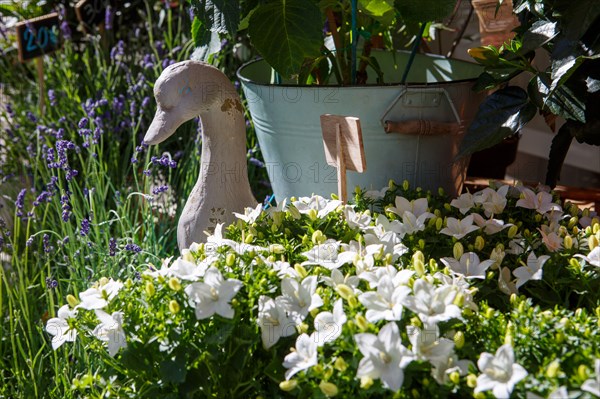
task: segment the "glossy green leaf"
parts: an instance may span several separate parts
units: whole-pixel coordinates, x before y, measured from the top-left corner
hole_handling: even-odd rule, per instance
[[[562,117],[566,119],[576,120],[585,123],[585,104],[582,99],[578,98],[567,86],[561,86],[552,91],[550,89],[550,79],[541,73],[530,81],[530,87],[527,89],[532,93],[539,93],[539,96],[542,100],[543,109],[547,109],[554,114]]]
[[[584,61],[599,58],[600,55],[596,55],[591,57],[583,56],[573,57],[565,59],[555,59],[552,61],[551,72],[552,84],[550,88],[552,92],[556,87],[562,86],[584,62]]]
[[[540,20],[542,21],[536,21],[523,35],[522,42],[522,46],[520,49],[520,54],[525,54],[542,46],[557,36],[559,32],[557,27],[557,23],[548,21]]]
[[[571,39],[578,40],[585,35],[588,30],[600,15],[600,5],[598,0],[577,0],[576,2],[572,1],[561,1],[554,4],[555,15],[559,16],[563,33]]]
[[[306,0],[280,0],[260,5],[251,16],[249,27],[249,34],[252,42],[258,51],[273,68],[283,76],[288,77],[298,73],[305,59],[318,57],[323,43],[322,36],[322,22],[319,8],[311,2]]]
[[[527,93],[521,88],[514,86],[509,86],[493,93],[487,97],[480,107],[471,126],[469,127],[462,143],[458,157],[472,154],[474,152],[488,148],[500,142],[505,138],[516,133],[528,122],[532,119],[538,109],[529,101]]]
[[[418,22],[422,23],[441,20],[450,15],[454,9],[456,2],[455,0],[439,0],[433,1],[411,0],[396,0],[395,4],[403,19],[407,21]]]
[[[586,85],[588,92],[593,93],[598,92],[596,91],[600,90],[600,80],[589,77],[587,78],[586,79]]]
[[[568,124],[564,124],[553,138],[548,160],[546,179],[545,183],[551,187],[555,187],[560,177],[560,173],[565,159],[571,144],[573,137],[570,132],[569,126]]]
[[[359,5],[362,11],[366,12],[366,13],[374,18],[388,17],[389,16],[393,17],[395,13],[394,4],[393,0],[359,0]]]

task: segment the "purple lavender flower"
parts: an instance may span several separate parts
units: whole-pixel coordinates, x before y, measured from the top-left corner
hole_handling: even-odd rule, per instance
[[[84,218],[81,222],[80,233],[81,236],[87,236],[89,232],[90,228],[90,221],[88,218]]]
[[[79,129],[83,129],[87,127],[89,122],[89,119],[85,117],[82,117],[78,123],[78,125]]]
[[[51,246],[49,240],[50,238],[48,234],[44,234],[43,237],[43,248],[45,253],[49,253],[53,251],[55,247]]]
[[[147,176],[151,176],[151,170],[147,169],[144,169],[142,173]]]
[[[37,118],[32,112],[28,111],[27,111],[26,115],[29,120],[34,123],[37,122]]]
[[[171,159],[170,158],[170,157],[166,155],[162,155],[161,159],[155,156],[151,157],[151,162],[155,165],[159,165],[171,168],[176,168],[177,166],[177,162]]]
[[[58,286],[58,282],[50,277],[46,277],[45,282],[48,289],[53,289],[57,287]]]
[[[46,191],[42,191],[37,197],[35,201],[34,199],[33,206],[35,207],[39,206],[42,202],[50,202],[51,200],[52,195],[50,192]]]
[[[15,203],[16,208],[17,210],[16,215],[19,217],[23,216],[23,212],[22,211],[24,207],[24,200],[27,189],[22,189],[17,196]]]
[[[33,246],[34,239],[33,235],[32,237],[31,235],[26,241],[26,247],[31,247],[32,244]]]
[[[50,102],[50,105],[53,107],[57,105],[57,100],[55,91],[51,89],[49,89],[47,94]]]
[[[168,190],[168,185],[162,185],[164,186],[160,186],[153,189],[152,192],[155,195],[157,195]]]
[[[63,222],[68,222],[71,214],[71,207],[68,202],[69,198],[67,194],[65,194],[61,196],[61,202],[62,214],[61,219],[62,217]]]
[[[10,104],[5,104],[5,108],[8,115],[12,118],[15,116],[14,110],[12,108]]]
[[[115,238],[111,237],[109,240],[109,256],[111,256],[111,257],[116,255],[117,246],[117,242]]]
[[[133,252],[137,254],[137,253],[141,252],[141,248],[138,245],[131,243],[125,245],[125,250]]]
[[[67,21],[66,20],[61,23],[60,27],[62,35],[65,40],[70,40],[72,37],[72,32]]]
[[[74,169],[68,168],[67,171],[66,177],[67,181],[71,181],[72,179],[78,175],[78,171]]]
[[[106,7],[105,14],[105,29],[107,30],[111,30],[113,29],[114,11],[113,9],[110,5]]]
[[[264,168],[265,166],[265,164],[261,161],[253,157],[252,157],[250,158],[249,159],[249,163],[259,168]]]
[[[146,96],[143,100],[141,104],[141,109],[144,109],[149,105],[151,100],[150,97]]]
[[[138,161],[138,159],[134,157],[133,156],[130,160],[130,161],[132,164],[136,164]]]

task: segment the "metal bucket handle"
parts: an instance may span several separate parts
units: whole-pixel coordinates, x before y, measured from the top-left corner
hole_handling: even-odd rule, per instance
[[[423,135],[427,136],[448,135],[460,134],[463,131],[460,117],[451,98],[445,89],[441,88],[430,88],[424,87],[410,88],[406,86],[402,86],[399,93],[386,109],[381,118],[380,121],[386,133],[398,133],[408,135]],[[414,92],[423,93],[430,93],[437,94],[446,99],[455,120],[454,122],[443,122],[419,119],[415,119],[396,121],[389,117],[390,114],[398,102],[405,96]],[[427,106],[433,106],[440,105],[434,103]],[[432,96],[433,102],[438,96]]]

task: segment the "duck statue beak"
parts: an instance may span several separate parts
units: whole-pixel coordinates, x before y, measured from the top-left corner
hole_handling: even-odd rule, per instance
[[[152,145],[159,144],[175,133],[176,130],[184,121],[180,118],[175,109],[166,110],[159,106],[152,122],[144,138],[144,143]]]

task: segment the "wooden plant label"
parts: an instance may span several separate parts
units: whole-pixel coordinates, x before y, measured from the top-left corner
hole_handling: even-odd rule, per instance
[[[16,25],[19,60],[22,62],[50,53],[60,48],[59,33],[59,20],[57,12],[21,22]]]
[[[366,170],[366,163],[360,122],[359,118],[345,116],[325,114],[320,116],[326,160],[328,164],[337,167],[338,183],[338,196],[345,204],[347,201],[346,170],[351,170],[361,173]]]
[[[110,0],[80,0],[75,6],[76,15],[78,19],[85,28],[88,29],[93,26],[98,25],[104,22],[105,18],[106,9],[110,3]]]

